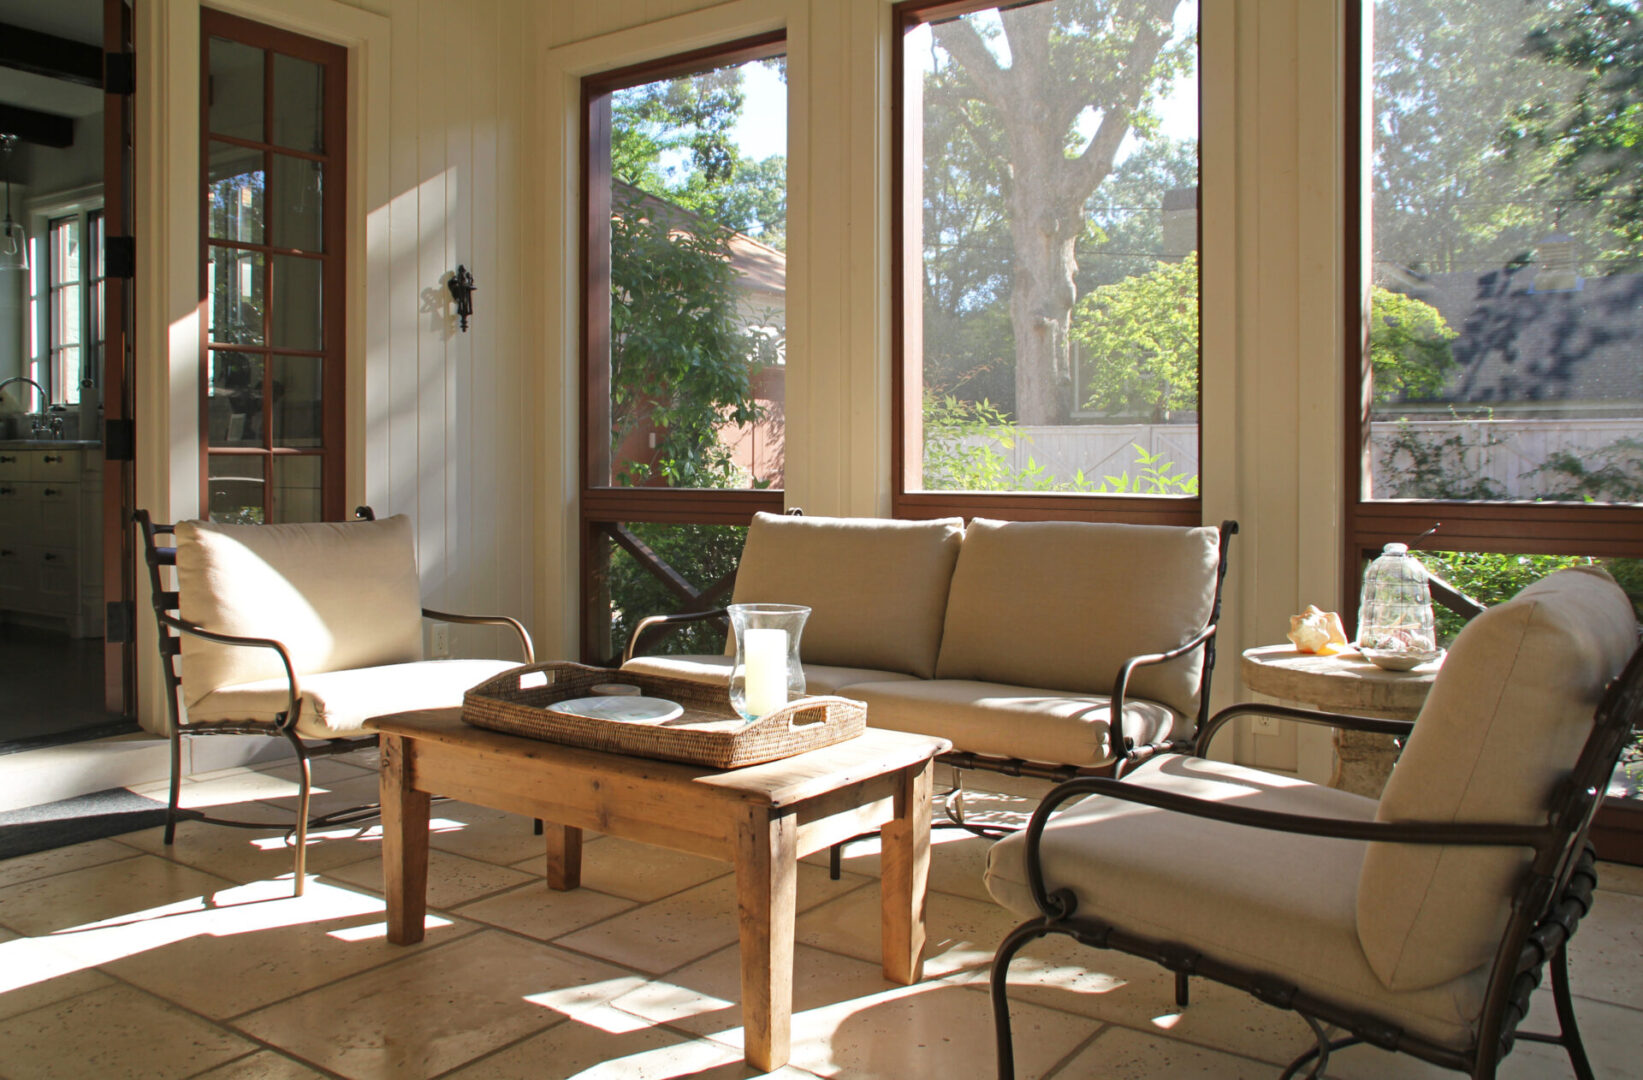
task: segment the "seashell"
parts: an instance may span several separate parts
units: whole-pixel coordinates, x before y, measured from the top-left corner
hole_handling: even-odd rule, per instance
[[[1339,615],[1334,612],[1325,612],[1310,604],[1304,613],[1290,617],[1290,629],[1287,636],[1299,652],[1328,655],[1341,651],[1347,642]]]

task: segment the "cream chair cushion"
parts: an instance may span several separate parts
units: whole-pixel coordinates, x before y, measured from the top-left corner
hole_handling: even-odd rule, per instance
[[[365,719],[412,710],[461,707],[466,690],[518,665],[511,661],[483,659],[445,659],[300,675],[301,700],[296,731],[303,738],[325,739],[359,734]],[[219,688],[188,708],[187,721],[254,720],[273,722],[287,707],[287,680],[281,677]]]
[[[801,637],[801,657],[806,663],[899,672],[927,679],[934,672],[951,578],[963,533],[961,518],[921,521],[788,516],[757,513],[745,540],[733,595],[733,603],[790,603],[812,607]]]
[[[1110,695],[1123,662],[1136,654],[1164,652],[1183,643],[1206,624],[1212,610],[1218,563],[1218,530],[1213,527],[1185,528],[1078,522],[1003,522],[977,518],[966,530],[948,601],[937,676]],[[1196,715],[1203,650],[1164,664],[1136,670],[1128,694],[1160,702],[1187,716]]]
[[[1606,572],[1585,566],[1556,572],[1473,619],[1455,640],[1380,801],[1378,821],[1543,823],[1554,786],[1567,777],[1587,738],[1603,691],[1639,643],[1636,623],[1629,600]],[[1524,849],[1374,844],[1365,860],[1357,907],[1357,931],[1376,974],[1392,990],[1415,990],[1440,985],[1491,960],[1509,916],[1507,898],[1529,857]]]
[[[1375,1013],[1411,1031],[1456,1048],[1468,1045],[1483,1002],[1485,975],[1479,970],[1427,989],[1396,993],[1381,985],[1359,945],[1355,924],[1359,870],[1367,847],[1361,842],[1281,833],[1193,817],[1096,796],[1057,813],[1044,833],[1042,853],[1048,888],[1071,887],[1077,898],[1076,915],[1087,915],[1154,941],[1179,943],[1221,961],[1273,975],[1312,994]],[[1257,809],[1361,821],[1375,815],[1375,801],[1300,780],[1200,758],[1168,754],[1146,762],[1125,777],[1123,783]],[[995,899],[1026,919],[1037,915],[1026,879],[1024,832],[999,841],[989,852],[985,883]]]
[[[621,672],[683,679],[699,683],[728,686],[734,657],[723,655],[688,654],[684,655],[658,655],[635,657],[622,665]],[[807,695],[838,694],[846,687],[865,682],[896,681],[911,681],[913,676],[874,669],[844,667],[804,662]]]
[[[1104,694],[1077,695],[1046,688],[975,681],[938,679],[856,683],[837,692],[867,703],[869,726],[947,738],[956,749],[989,756],[1080,766],[1101,766],[1113,760],[1109,729],[1110,697]],[[1126,704],[1124,732],[1138,743],[1166,740],[1181,723],[1171,710],[1150,701],[1131,699]]]
[[[177,569],[182,617],[212,631],[280,640],[287,647],[299,675],[414,662],[422,659],[420,589],[410,520],[401,514],[381,521],[238,526],[186,520],[176,525]],[[221,688],[285,676],[277,654],[270,649],[229,646],[183,635],[181,672],[184,703],[192,710],[208,695]]]

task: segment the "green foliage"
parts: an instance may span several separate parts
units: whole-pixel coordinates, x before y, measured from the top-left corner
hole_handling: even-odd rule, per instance
[[[1198,264],[1195,254],[1178,261],[1157,263],[1151,271],[1099,287],[1079,301],[1074,310],[1070,336],[1083,347],[1088,382],[1079,390],[1086,407],[1117,416],[1142,416],[1154,423],[1164,422],[1171,411],[1195,411],[1198,406],[1199,347]]]
[[[1546,461],[1526,475],[1545,477],[1548,485],[1539,497],[1550,500],[1617,503],[1626,502],[1643,502],[1643,442],[1635,438],[1622,438],[1590,454],[1581,455],[1565,450],[1553,451]]]
[[[1499,441],[1491,435],[1481,444],[1474,444],[1460,431],[1441,437],[1422,437],[1405,418],[1398,421],[1397,431],[1381,460],[1376,475],[1380,485],[1374,494],[1375,498],[1422,499],[1498,500],[1506,497],[1506,492],[1491,478],[1482,475],[1474,462]]]
[[[1442,390],[1447,377],[1456,365],[1451,346],[1458,333],[1448,325],[1436,308],[1413,297],[1377,286],[1372,291],[1369,349],[1374,379],[1374,396],[1377,403],[1435,397]]]
[[[1431,573],[1485,606],[1493,606],[1510,599],[1525,587],[1555,571],[1569,566],[1593,564],[1596,560],[1577,556],[1542,555],[1473,552],[1418,551],[1415,554]],[[1448,645],[1464,623],[1461,617],[1438,605],[1434,605],[1440,643]]]
[[[697,589],[705,589],[736,569],[747,529],[741,526],[663,523],[631,523],[626,527],[664,562],[678,571]],[[620,548],[611,555],[606,580],[610,602],[612,650],[619,653],[642,618],[679,609],[679,597]],[[715,654],[724,650],[726,630],[721,622],[708,620],[687,624],[651,645],[647,651],[668,654]]]

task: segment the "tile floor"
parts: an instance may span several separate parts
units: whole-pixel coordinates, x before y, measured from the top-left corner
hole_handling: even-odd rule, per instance
[[[309,1078],[730,1078],[756,1075],[741,1062],[736,933],[729,866],[606,837],[587,844],[580,892],[550,895],[541,881],[543,854],[527,820],[450,801],[435,805],[428,939],[409,949],[385,942],[377,836],[373,828],[331,829],[312,844],[308,894],[289,897],[289,855],[279,829],[248,831],[185,823],[169,852],[156,829],[0,862],[0,1077],[283,1079]],[[926,979],[912,988],[885,983],[878,969],[877,855],[871,842],[849,849],[842,881],[829,881],[822,857],[801,869],[792,1061],[777,1077],[989,1077],[994,1048],[985,978],[992,950],[1015,920],[989,900],[980,880],[986,840],[938,830],[933,858]],[[1016,964],[1013,1001],[1022,1077],[1272,1078],[1311,1038],[1298,1017],[1200,982],[1191,1008],[1175,1013],[1169,973],[1127,958],[1051,941],[1034,944]],[[1573,950],[1577,1006],[1600,1077],[1643,1077],[1643,869],[1603,867],[1604,889]],[[295,790],[289,766],[196,776],[185,787],[189,806],[237,804],[240,815],[284,821]],[[320,809],[350,805],[375,791],[372,754],[317,762]],[[1362,1047],[1336,1057],[1330,1075],[1345,1080],[1455,1075]],[[1510,1078],[1569,1076],[1557,1049],[1522,1044],[1501,1073]],[[993,809],[1028,807],[1033,786],[999,779]]]

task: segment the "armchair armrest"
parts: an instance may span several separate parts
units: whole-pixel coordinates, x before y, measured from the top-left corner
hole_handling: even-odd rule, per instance
[[[1146,756],[1123,735],[1123,715],[1129,681],[1136,668],[1159,664],[1178,658],[1211,641],[1217,633],[1217,625],[1212,622],[1181,644],[1165,652],[1131,657],[1124,663],[1116,680],[1111,700],[1109,723],[1109,741],[1115,761],[1138,760]]]
[[[474,625],[504,625],[512,628],[520,642],[526,664],[535,663],[533,644],[528,632],[520,622],[510,617],[502,616],[479,616],[442,612],[424,608],[420,611],[424,618],[447,623]]]
[[[1237,716],[1249,714],[1276,717],[1321,726],[1335,727],[1407,738],[1413,730],[1414,721],[1343,714],[1274,704],[1240,703],[1228,707],[1215,714],[1200,729],[1195,738],[1192,751],[1197,756],[1206,757],[1211,741],[1224,725]]]
[[[639,653],[642,640],[648,635],[668,627],[714,618],[728,618],[728,611],[722,607],[705,610],[679,613],[668,615],[654,615],[643,618],[636,626],[623,653],[622,662],[626,663]]]
[[[166,612],[156,612],[160,622],[182,633],[230,646],[270,648],[276,652],[284,668],[287,681],[287,709],[276,717],[276,724],[282,730],[293,728],[299,717],[301,690],[299,680],[286,646],[277,639],[233,635],[210,630]]]

